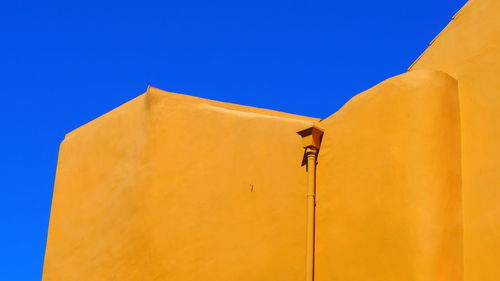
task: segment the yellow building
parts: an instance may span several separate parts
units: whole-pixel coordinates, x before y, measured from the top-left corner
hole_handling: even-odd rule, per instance
[[[467,3],[406,73],[389,79],[355,97],[336,113],[323,120],[176,94],[149,87],[146,93],[68,134],[61,143],[43,274],[43,281],[114,280],[212,280],[271,281],[285,280],[346,281],[499,281],[500,275],[500,0],[474,0]]]

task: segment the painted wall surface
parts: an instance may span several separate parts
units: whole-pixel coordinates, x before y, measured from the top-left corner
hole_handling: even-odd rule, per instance
[[[373,281],[410,280],[428,281],[439,280],[462,280],[462,219],[460,181],[460,137],[458,100],[456,80],[444,73],[426,70],[408,73],[392,78],[353,98],[338,112],[319,123],[324,132],[318,163],[317,179],[316,264],[315,272],[317,281],[342,280],[369,280]]]
[[[461,118],[462,152],[462,171],[464,210],[464,237],[465,281],[500,281],[500,113],[500,0],[473,0],[463,7],[453,20],[433,42],[411,69],[431,68],[445,72],[456,78],[458,82]]]
[[[297,131],[315,124],[324,130],[317,168],[315,280],[426,281],[500,281],[500,113],[500,52],[500,2],[496,0],[475,0],[468,3],[411,68],[410,72],[391,78],[355,97],[336,113],[321,122],[317,119],[169,93],[150,87],[146,93],[67,135],[61,145],[50,222],[43,277],[44,281],[75,280],[237,280],[253,281],[305,280],[306,218],[306,169],[300,166],[304,152]]]
[[[306,171],[300,165],[303,153],[297,131],[311,125],[316,119],[301,117],[277,112],[221,103],[165,92],[152,88],[146,93],[69,134],[61,145],[45,261],[43,281],[73,280],[270,280],[303,280],[305,257],[305,215]]]

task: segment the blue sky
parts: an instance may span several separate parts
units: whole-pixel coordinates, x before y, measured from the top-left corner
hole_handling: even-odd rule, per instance
[[[171,91],[217,100],[324,118],[335,112],[352,96],[390,77],[404,72],[466,1],[462,0],[298,1],[253,0],[249,1],[56,1],[4,1],[0,6],[0,115],[2,165],[0,215],[2,226],[0,233],[0,280],[41,280],[41,275],[58,149],[64,134],[144,92],[148,85]]]

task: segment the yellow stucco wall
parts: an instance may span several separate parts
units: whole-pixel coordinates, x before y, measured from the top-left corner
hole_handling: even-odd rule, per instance
[[[318,124],[325,130],[318,162],[317,185],[316,250],[316,281],[344,280],[397,281],[409,280],[430,281],[436,280],[449,281],[462,280],[462,220],[460,182],[460,137],[458,100],[456,80],[446,74],[434,71],[421,70],[394,77],[355,97],[338,112]]]
[[[311,124],[316,119],[216,102],[165,92],[151,87],[147,93],[69,134],[61,145],[44,268],[43,281],[68,280],[268,280],[303,280],[305,257],[305,201],[306,177],[305,170],[300,164],[303,152],[300,139],[295,132]]]
[[[415,63],[410,70],[429,68],[445,72],[458,79],[461,124],[463,200],[464,204],[464,239],[465,281],[500,281],[500,109],[500,0],[473,0],[468,2]]]
[[[500,53],[500,2],[496,0],[475,0],[469,2],[406,73],[389,79],[355,97],[336,113],[321,122],[317,119],[169,93],[150,87],[146,93],[68,134],[61,143],[43,274],[43,281],[76,280],[240,280],[250,281],[304,280],[306,239],[306,169],[300,166],[303,154],[300,137],[294,133],[315,123],[324,130],[317,168],[315,281],[408,281],[495,281],[500,279],[500,102]]]

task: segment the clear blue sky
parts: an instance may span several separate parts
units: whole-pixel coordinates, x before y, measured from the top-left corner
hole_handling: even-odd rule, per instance
[[[144,92],[148,84],[170,91],[212,99],[324,118],[338,110],[349,98],[387,78],[404,72],[466,1],[460,0],[296,1],[253,0],[249,1],[82,1],[3,1],[0,7],[0,112],[2,167],[0,214],[2,228],[0,232],[0,280],[40,280],[41,276],[55,170],[59,144],[66,133]]]

